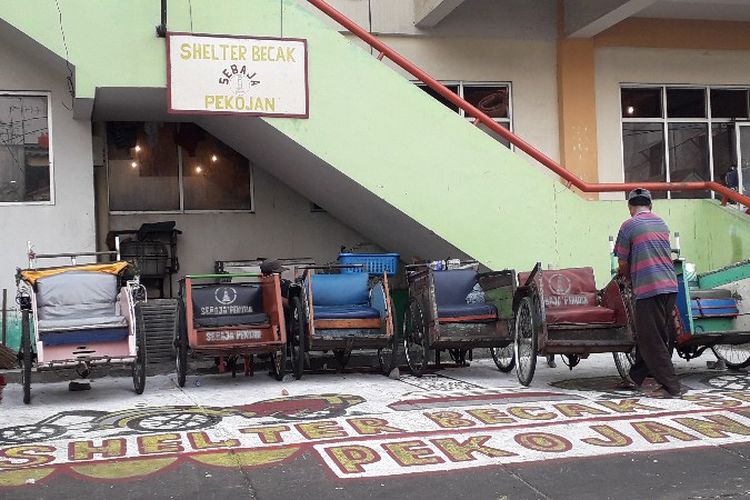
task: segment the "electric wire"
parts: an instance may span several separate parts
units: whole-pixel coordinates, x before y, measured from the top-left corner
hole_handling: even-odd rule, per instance
[[[70,64],[69,50],[66,36],[63,25],[63,18],[60,6],[58,0],[55,0],[55,4],[58,12],[59,26],[65,52],[65,61],[68,74],[66,81],[69,93],[71,97],[71,105],[69,106],[62,100],[62,104],[68,111],[72,110],[73,104],[73,100],[75,96],[75,91],[73,81],[73,70]]]

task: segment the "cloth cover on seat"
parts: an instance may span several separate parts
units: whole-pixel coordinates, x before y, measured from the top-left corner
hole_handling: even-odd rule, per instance
[[[615,311],[599,305],[597,298],[597,290],[592,267],[588,267],[541,271],[547,324],[610,324],[615,322]],[[530,273],[519,273],[518,276],[520,285],[524,285]]]
[[[85,271],[71,271],[41,278],[37,282],[37,292],[36,296],[40,337],[47,345],[57,345],[81,343],[84,336],[90,342],[113,340],[121,340],[129,334],[127,317],[117,314],[118,277],[109,273]],[[55,336],[45,334],[50,332],[60,332]]]
[[[95,272],[75,271],[49,276],[38,280],[36,297],[38,308],[38,316],[40,320],[85,320],[91,318],[108,318],[117,317],[116,308],[118,289],[118,277],[107,273]]]
[[[262,299],[262,289],[260,285],[252,284],[223,284],[217,285],[193,286],[191,290],[193,310],[193,323],[196,328],[203,328],[260,324],[267,324],[269,320],[268,316],[264,313]]]
[[[491,304],[479,303],[467,303],[467,297],[472,291],[477,282],[477,273],[470,269],[436,271],[432,273],[434,283],[438,314],[438,318],[455,318],[492,315],[496,318],[497,314],[495,306]],[[466,321],[473,321],[471,318]]]
[[[38,322],[40,332],[51,331],[81,330],[101,328],[128,328],[128,323],[125,316],[105,316],[89,318],[55,319],[44,320],[40,319]]]

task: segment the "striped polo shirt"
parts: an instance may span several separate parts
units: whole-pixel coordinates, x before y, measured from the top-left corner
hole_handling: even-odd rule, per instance
[[[637,299],[643,299],[662,294],[676,293],[678,289],[677,281],[671,254],[671,248],[669,230],[665,222],[656,215],[649,211],[638,213],[623,223],[619,231],[615,248],[615,253],[618,259],[629,263],[632,284],[634,293]]]

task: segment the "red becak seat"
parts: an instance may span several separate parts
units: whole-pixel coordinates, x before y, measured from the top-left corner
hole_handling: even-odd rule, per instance
[[[597,298],[598,291],[596,287],[592,268],[589,267],[542,271],[543,292],[547,324],[613,324],[616,320],[615,311],[600,305]],[[530,273],[519,273],[519,284],[524,285]]]

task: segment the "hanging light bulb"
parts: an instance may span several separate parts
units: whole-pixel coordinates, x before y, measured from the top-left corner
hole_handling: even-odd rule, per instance
[[[633,106],[628,106],[627,109],[627,114],[632,115],[633,115],[635,110]]]
[[[140,145],[136,144],[134,150],[135,148],[135,152],[140,152],[142,148],[141,149]]]
[[[131,164],[131,168],[133,168],[134,169],[138,167],[138,163],[135,161],[134,160]]]
[[[213,162],[217,162],[218,161],[218,157],[216,155],[212,155],[211,157],[211,161]]]
[[[199,174],[202,172],[202,167],[199,165],[195,167],[195,172]]]

